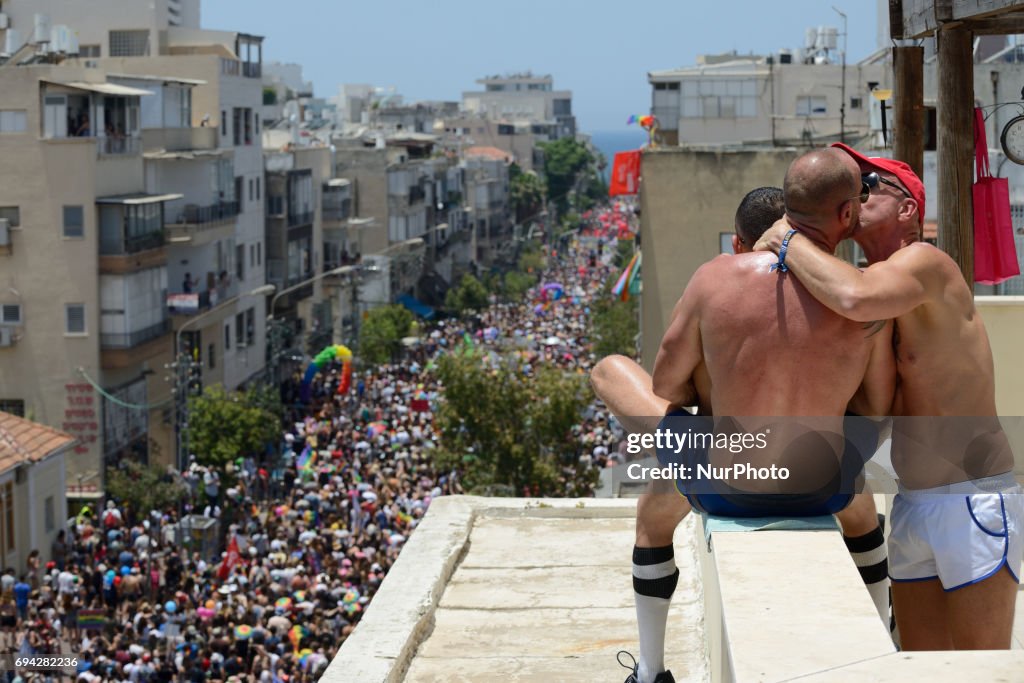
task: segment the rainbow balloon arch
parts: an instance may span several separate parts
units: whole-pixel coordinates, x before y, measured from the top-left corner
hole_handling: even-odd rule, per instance
[[[308,403],[311,397],[312,381],[318,372],[333,361],[339,361],[343,363],[341,378],[337,390],[337,394],[344,394],[351,388],[352,364],[353,354],[349,348],[343,345],[332,345],[325,348],[315,356],[310,364],[306,369],[300,388],[300,398],[303,403]]]

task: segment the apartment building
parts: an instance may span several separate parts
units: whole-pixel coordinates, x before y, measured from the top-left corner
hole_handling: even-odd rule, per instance
[[[149,452],[150,425],[160,425],[160,403],[169,396],[170,388],[160,380],[162,365],[171,356],[170,323],[162,298],[168,279],[168,251],[163,232],[165,205],[181,195],[146,192],[140,121],[141,100],[151,93],[107,80],[105,72],[78,66],[12,64],[9,60],[0,70],[0,237],[6,236],[6,254],[0,256],[2,320],[0,334],[0,409],[64,430],[79,441],[67,459],[67,483],[75,494],[95,495],[102,489],[103,460]]]
[[[483,91],[465,91],[462,96],[463,110],[470,114],[510,123],[526,122],[544,125],[550,138],[574,137],[576,133],[576,121],[572,111],[572,92],[565,90],[553,90],[553,79],[550,75],[536,76],[529,72],[502,76],[498,75],[477,79],[477,83],[483,86]]]
[[[512,245],[512,216],[510,199],[508,163],[500,151],[487,148],[474,148],[467,152],[462,165],[464,169],[464,182],[466,190],[466,204],[471,232],[471,253],[478,264],[488,267],[508,253]]]
[[[87,17],[73,10],[81,3],[49,2],[50,24],[73,27],[82,46],[96,40],[97,50],[61,53],[42,42],[26,44],[0,67],[0,76],[12,84],[0,93],[0,108],[13,107],[13,136],[0,135],[6,173],[38,179],[37,184],[5,185],[0,206],[31,207],[14,212],[15,218],[67,226],[48,263],[67,268],[67,281],[24,276],[29,284],[15,289],[33,308],[67,300],[63,332],[53,310],[30,321],[26,313],[15,338],[47,333],[80,341],[75,358],[62,366],[38,362],[18,363],[19,371],[38,374],[38,388],[11,378],[24,394],[25,413],[78,436],[80,452],[69,458],[69,490],[81,485],[88,496],[102,490],[102,463],[130,453],[159,464],[175,461],[175,428],[165,365],[173,359],[175,338],[201,366],[201,382],[234,388],[258,375],[265,366],[266,298],[249,294],[265,284],[264,195],[259,110],[262,101],[260,36],[198,29],[198,2],[149,3],[149,14],[136,15],[139,3],[119,0],[92,3]],[[15,252],[23,239],[25,250],[54,249],[52,230],[19,229],[11,241]],[[39,20],[30,14],[38,4],[9,0],[2,5],[12,27]],[[62,176],[39,164],[54,151],[83,157],[62,164]],[[136,34],[126,45],[119,42],[124,32]],[[67,197],[67,189],[78,187],[80,197]],[[196,22],[185,21],[194,5]],[[39,65],[38,61],[61,61],[60,65]]]

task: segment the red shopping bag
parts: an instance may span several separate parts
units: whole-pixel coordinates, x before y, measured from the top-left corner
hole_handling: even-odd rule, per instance
[[[974,262],[975,282],[987,285],[998,284],[1021,273],[1017,259],[1010,208],[1008,179],[991,177],[987,141],[982,110],[976,107],[974,127],[976,150],[976,181],[973,187],[974,235]]]

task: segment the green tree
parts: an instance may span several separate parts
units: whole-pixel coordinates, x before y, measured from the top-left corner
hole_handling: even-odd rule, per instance
[[[491,494],[498,492],[519,496],[526,489],[541,496],[590,495],[598,472],[580,467],[578,460],[578,442],[571,429],[580,422],[590,392],[581,376],[541,367],[534,375],[526,375],[507,361],[500,362],[496,368],[482,364],[480,356],[452,354],[441,358],[438,370],[444,389],[444,398],[436,418],[436,427],[440,434],[440,448],[434,459],[440,469],[459,469],[468,490],[474,493]]]
[[[410,335],[414,321],[412,313],[403,306],[392,304],[371,309],[362,323],[359,332],[359,359],[370,364],[378,364],[390,362],[400,352],[402,339]]]
[[[508,300],[515,301],[520,300],[526,294],[528,290],[536,285],[538,281],[536,276],[526,273],[518,271],[508,271],[504,277],[504,294]]]
[[[268,443],[279,436],[281,415],[279,407],[265,388],[252,388],[245,392],[226,392],[220,384],[206,388],[201,395],[190,397],[188,403],[188,422],[186,430],[190,450],[200,463],[221,466],[241,456],[262,451]]]
[[[609,355],[620,354],[634,359],[636,355],[636,337],[639,332],[639,324],[637,300],[634,296],[624,302],[611,293],[612,284],[608,283],[600,296],[591,306],[591,331],[593,342],[593,351],[599,359]]]
[[[121,462],[117,468],[112,468],[107,471],[105,488],[109,496],[129,505],[135,511],[144,513],[150,510],[163,510],[169,507],[175,507],[187,495],[189,490],[186,484],[175,475],[159,467],[153,466],[146,466],[136,461],[127,460]]]
[[[592,168],[596,161],[585,145],[571,138],[562,138],[558,140],[540,145],[544,153],[544,170],[547,187],[547,196],[558,205],[560,214],[568,210],[570,193],[575,193],[584,187],[577,187],[578,183],[585,179],[587,170]]]
[[[445,306],[452,311],[460,315],[468,311],[479,311],[485,309],[489,304],[489,297],[487,289],[477,278],[470,274],[465,274],[458,285],[447,292],[445,300]]]
[[[534,171],[520,172],[518,165],[513,164],[510,168],[510,194],[516,217],[516,222],[521,223],[539,214],[543,208],[545,197],[545,184]]]

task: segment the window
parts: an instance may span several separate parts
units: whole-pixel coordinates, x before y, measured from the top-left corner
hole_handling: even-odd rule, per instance
[[[16,206],[0,206],[0,219],[7,219],[9,223],[9,227],[13,228],[20,227],[20,208]]]
[[[250,262],[250,267],[255,267],[256,263],[256,248],[255,244],[251,244],[249,252]]]
[[[232,124],[233,132],[233,142],[236,147],[242,144],[241,140],[242,128],[241,118],[243,109],[238,108],[233,108]]]
[[[248,182],[249,201],[252,202],[255,196],[255,184],[254,179],[250,178]]]
[[[245,313],[243,312],[237,314],[235,320],[235,340],[237,348],[243,348],[246,346],[245,339]]]
[[[656,113],[663,114],[664,119],[671,120],[677,110],[682,118],[743,118],[756,117],[758,109],[758,81],[752,78],[693,79],[684,80],[676,84],[679,88],[679,95],[673,90],[667,88],[663,91],[654,90],[654,106]]]
[[[208,363],[208,368],[213,370],[216,366],[215,359],[215,345],[211,343],[208,346],[208,357],[207,355]]]
[[[262,252],[261,248],[262,244],[261,242],[258,242],[256,246],[257,246],[257,266],[262,265]]]
[[[4,304],[0,306],[0,324],[13,325],[17,325],[22,323],[22,313],[20,304]]]
[[[863,101],[861,97],[850,97],[850,106],[851,110],[858,110],[862,109]]]
[[[226,111],[222,110],[221,113],[221,135],[226,136],[228,135],[228,122],[227,115]]]
[[[244,204],[244,178],[240,176],[235,178],[235,201],[237,201],[239,205],[239,211],[243,210]]]
[[[18,109],[9,109],[5,110],[0,110],[0,133],[24,133],[27,129],[27,115],[26,110]]]
[[[660,82],[654,84],[654,90],[659,91],[679,91],[679,82]]]
[[[235,260],[236,268],[236,276],[239,281],[243,280],[245,276],[245,245],[236,245],[236,256]]]
[[[0,411],[20,417],[24,417],[25,412],[24,407],[24,401],[20,399],[0,399]]]
[[[225,350],[231,350],[231,325],[230,321],[226,321],[224,328],[224,342]]]
[[[261,200],[261,180],[258,176],[255,181],[256,193],[256,199],[257,201]]]
[[[55,527],[55,502],[53,496],[48,496],[44,502],[44,518],[45,532],[49,533],[53,531]]]
[[[148,56],[150,51],[149,44],[149,30],[119,30],[109,32],[110,57],[129,57]]]
[[[84,211],[82,206],[63,206],[63,236],[66,238],[80,238],[84,237]]]
[[[79,45],[79,58],[99,58],[101,55],[101,46],[97,44],[93,45]]]
[[[813,116],[823,116],[827,114],[827,99],[823,96],[798,96],[796,103],[796,116],[808,117]]]
[[[251,307],[245,311],[245,317],[246,345],[252,345],[255,340],[255,307]]]
[[[246,145],[251,145],[253,142],[253,122],[254,118],[252,109],[248,108],[243,109],[244,131],[244,141]]]
[[[65,334],[74,335],[86,334],[85,305],[81,303],[76,303],[72,304],[65,304],[65,317],[66,323],[65,330]]]

